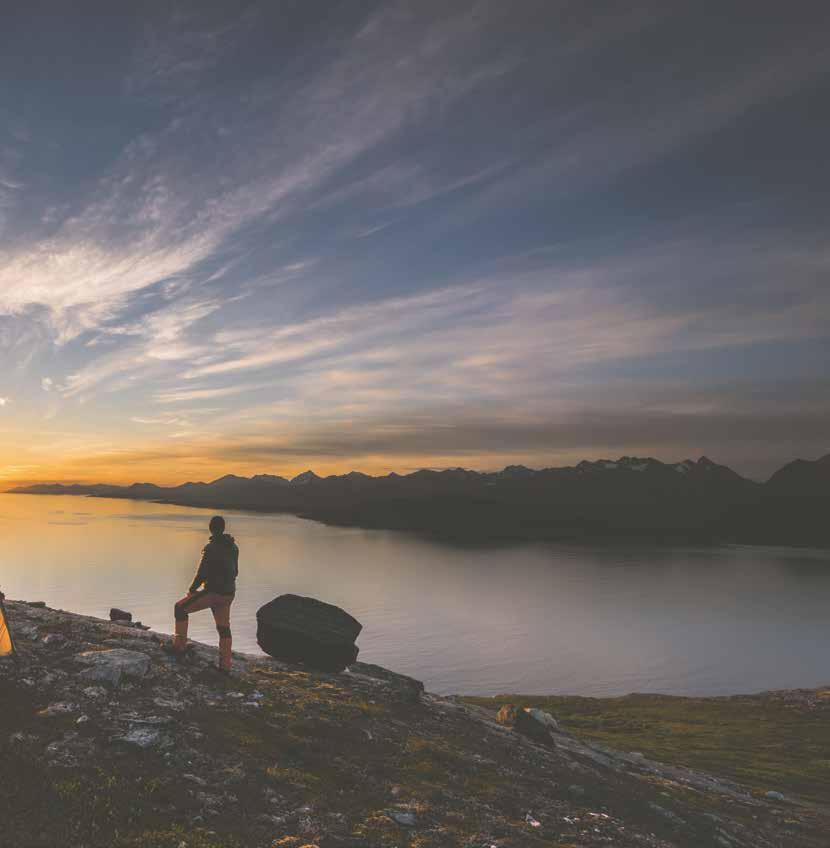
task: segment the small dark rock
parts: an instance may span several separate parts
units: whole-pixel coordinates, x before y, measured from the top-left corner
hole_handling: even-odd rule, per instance
[[[43,601],[24,601],[24,603],[30,607],[35,608],[45,608],[47,604]]]
[[[415,813],[391,810],[386,811],[386,815],[397,824],[402,827],[412,828],[417,827],[418,823]]]
[[[111,608],[109,613],[110,621],[117,622],[125,621],[130,623],[132,620],[132,613],[116,608]]]

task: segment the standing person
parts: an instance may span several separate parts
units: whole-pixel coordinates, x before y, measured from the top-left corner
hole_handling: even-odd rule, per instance
[[[188,614],[211,608],[219,636],[219,670],[228,674],[231,669],[232,641],[230,625],[230,608],[235,596],[239,551],[233,537],[225,533],[225,520],[220,516],[214,516],[209,523],[211,538],[203,550],[200,564],[187,594],[174,605],[175,627],[175,637],[172,643],[165,646],[165,650],[175,655],[183,655],[187,647]]]

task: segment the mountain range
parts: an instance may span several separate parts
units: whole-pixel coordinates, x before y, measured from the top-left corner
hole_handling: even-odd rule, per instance
[[[816,461],[795,460],[777,471],[765,484],[752,481],[705,457],[668,464],[652,458],[622,457],[616,460],[583,461],[574,466],[536,470],[513,464],[497,472],[480,472],[457,468],[373,477],[359,472],[321,477],[309,470],[291,479],[267,474],[247,478],[229,474],[211,482],[190,482],[170,488],[141,482],[129,486],[41,484],[10,490],[22,494],[77,495],[157,501],[187,506],[288,513],[332,524],[415,531],[470,541],[490,541],[498,539],[631,539],[711,541],[799,545],[830,544],[830,454]]]

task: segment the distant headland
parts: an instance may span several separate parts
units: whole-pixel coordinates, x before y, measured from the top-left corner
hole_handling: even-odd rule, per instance
[[[536,470],[514,465],[497,472],[480,472],[464,469],[428,470],[374,477],[359,472],[321,477],[309,470],[291,479],[268,474],[245,477],[227,475],[211,482],[191,482],[167,488],[148,483],[125,485],[38,484],[11,489],[16,494],[75,495],[154,501],[186,506],[292,514],[334,525],[413,531],[471,542],[507,540],[625,540],[724,542],[818,546],[830,544],[830,454],[814,461],[796,460],[779,469],[765,483],[754,482],[707,458],[668,463],[651,458],[623,457],[616,460],[583,461],[573,466]]]

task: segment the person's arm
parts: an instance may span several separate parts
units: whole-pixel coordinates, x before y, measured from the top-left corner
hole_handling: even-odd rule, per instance
[[[207,546],[203,549],[200,562],[196,573],[189,589],[190,594],[194,593],[205,581],[205,575],[206,563],[208,556],[208,550]]]

